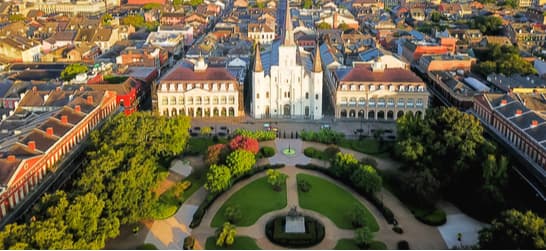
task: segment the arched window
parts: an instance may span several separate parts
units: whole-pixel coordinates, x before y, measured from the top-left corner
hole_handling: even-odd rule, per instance
[[[259,99],[260,97],[259,93],[256,93],[256,99]]]
[[[170,99],[170,105],[176,105],[176,97],[174,96],[173,95]]]

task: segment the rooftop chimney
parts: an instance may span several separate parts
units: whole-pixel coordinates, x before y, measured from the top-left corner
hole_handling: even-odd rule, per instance
[[[15,161],[16,159],[15,155],[8,155],[7,158],[7,160],[11,162],[11,161]]]
[[[507,100],[506,99],[502,99],[501,102],[501,106],[503,106],[507,104]]]
[[[89,105],[93,105],[94,102],[93,97],[92,95],[88,95],[87,98],[87,102]]]
[[[31,151],[35,151],[36,149],[36,142],[34,141],[29,141],[27,144]]]
[[[53,136],[54,132],[52,127],[48,127],[46,130],[46,131],[49,136]]]
[[[62,125],[63,124],[67,124],[68,122],[68,117],[66,115],[62,115],[61,118]]]
[[[531,124],[531,128],[533,128],[537,126],[538,126],[538,121],[536,120],[532,120]]]
[[[522,114],[522,110],[521,109],[517,109],[515,114],[516,116],[520,116]]]
[[[80,105],[76,105],[74,109],[75,109],[76,112],[81,112],[81,108]]]

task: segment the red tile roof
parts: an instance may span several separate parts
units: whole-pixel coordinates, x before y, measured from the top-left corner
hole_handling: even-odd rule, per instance
[[[404,69],[400,68],[389,68],[385,69],[381,72],[379,71],[373,72],[370,64],[360,64],[362,65],[357,65],[348,73],[340,81],[349,82],[423,82],[422,80],[409,70]]]
[[[204,71],[196,72],[189,68],[183,66],[179,66],[179,67],[173,70],[160,81],[202,81],[208,80],[223,81],[225,80],[236,81],[235,77],[226,69],[222,67],[209,67]]]

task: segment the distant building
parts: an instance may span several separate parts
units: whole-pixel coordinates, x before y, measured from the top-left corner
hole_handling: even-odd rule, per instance
[[[43,118],[43,122],[29,128],[24,129],[25,126],[18,127],[17,130],[24,130],[16,140],[0,149],[0,218],[4,217],[28,195],[32,193],[34,189],[50,171],[55,172],[55,165],[66,155],[76,148],[80,147],[80,142],[106,117],[116,110],[115,93],[103,92],[84,91],[75,93],[73,99],[66,105],[61,107],[51,115]],[[15,115],[0,122],[0,128],[10,128],[9,124],[21,119]]]
[[[341,68],[335,71],[334,78],[336,88],[335,99],[335,117],[342,119],[358,119],[381,120],[389,120],[393,121],[407,113],[411,112],[416,115],[423,116],[425,111],[428,107],[429,94],[423,81],[408,69],[398,68],[387,68],[387,65],[380,62],[376,62],[372,64],[357,64],[353,67],[347,68]]]
[[[526,181],[536,190],[543,200],[546,200],[546,121],[542,113],[546,110],[546,100],[543,93],[533,93],[527,94],[514,92],[507,94],[483,94],[476,96],[473,109],[473,113],[478,117],[486,129],[493,134],[496,138],[519,156],[520,160],[527,165],[519,169],[517,172],[524,176]]]
[[[202,57],[192,66],[182,65],[178,65],[163,78],[161,79],[157,89],[157,102],[158,112],[165,116],[171,116],[184,115],[192,117],[237,117],[243,115],[243,107],[242,96],[237,79],[224,67],[209,67]]]
[[[424,55],[420,58],[418,62],[418,66],[423,72],[436,71],[453,71],[462,70],[466,72],[470,71],[472,65],[476,63],[476,58],[471,57],[467,55],[439,54],[441,55]]]

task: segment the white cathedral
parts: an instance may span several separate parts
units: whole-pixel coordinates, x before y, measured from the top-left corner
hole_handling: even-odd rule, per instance
[[[252,87],[251,116],[256,119],[273,118],[289,118],[322,119],[322,111],[323,72],[321,64],[320,51],[317,46],[313,54],[298,48],[294,40],[290,10],[287,4],[284,28],[284,33],[282,39],[274,41],[271,47],[267,52],[261,53],[259,43],[255,49],[256,54],[252,74]]]

